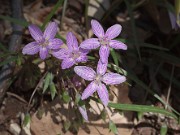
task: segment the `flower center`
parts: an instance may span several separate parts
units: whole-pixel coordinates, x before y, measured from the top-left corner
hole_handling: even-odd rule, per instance
[[[109,44],[109,40],[105,37],[101,38],[99,38],[99,41],[101,45],[108,46]]]
[[[102,79],[102,75],[98,74],[97,74],[95,78],[95,82],[98,84],[100,84]]]
[[[76,59],[80,57],[80,52],[78,51],[72,51],[70,55],[71,58],[75,60]]]
[[[39,45],[43,47],[47,47],[45,46],[49,45],[49,41],[47,40],[45,40],[39,43]]]

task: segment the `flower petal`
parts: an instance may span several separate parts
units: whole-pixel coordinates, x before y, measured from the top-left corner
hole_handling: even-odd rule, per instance
[[[109,84],[113,85],[122,83],[126,81],[126,80],[125,76],[119,75],[121,74],[113,73],[106,73],[103,77],[102,81],[107,84]]]
[[[106,30],[105,36],[109,38],[107,39],[113,39],[119,35],[122,29],[122,26],[118,24],[116,24],[107,29],[107,32]]]
[[[66,58],[65,60],[64,58],[61,64],[62,69],[66,69],[72,67],[75,63],[75,61],[74,60],[70,58]]]
[[[103,75],[104,75],[107,69],[107,64],[109,63],[102,63],[102,61],[100,59],[98,62],[97,69],[97,73]]]
[[[43,39],[43,34],[39,27],[33,24],[31,25],[29,25],[28,28],[32,37],[38,42],[42,41]]]
[[[96,74],[96,73],[92,68],[85,66],[76,66],[74,69],[75,73],[84,79],[90,81],[94,80],[94,78]]]
[[[82,98],[82,100],[86,99],[94,93],[97,89],[99,87],[97,85],[94,81],[90,83],[87,87],[82,94],[81,100]]]
[[[45,47],[41,47],[40,50],[39,54],[40,52],[40,58],[43,60],[47,57],[48,53],[48,49]]]
[[[127,50],[127,45],[126,45],[123,43],[119,41],[115,40],[111,40],[109,44],[109,46],[115,49],[118,49]]]
[[[108,59],[109,55],[110,52],[109,47],[105,46],[101,46],[99,52],[100,58],[103,64],[104,63],[108,63]]]
[[[77,39],[73,33],[72,32],[68,32],[66,37],[67,39],[67,45],[69,49],[74,50],[78,49],[78,43]]]
[[[28,44],[23,48],[22,53],[25,54],[33,55],[39,52],[39,46],[36,42],[32,42]]]
[[[47,47],[50,49],[60,49],[60,47],[63,43],[64,42],[60,39],[56,38],[55,39],[51,39],[50,38],[49,43]]]
[[[97,94],[98,92],[99,97],[104,105],[107,106],[109,101],[109,98],[108,91],[105,85],[101,83],[100,83],[97,89]]]
[[[88,54],[89,52],[89,50],[87,49],[79,48],[79,51],[84,54]]]
[[[93,32],[97,37],[102,37],[100,38],[104,37],[104,30],[100,23],[98,21],[94,20],[92,20],[91,23],[92,28]]]
[[[83,55],[81,54],[75,61],[79,63],[80,62],[86,62],[88,59],[89,58],[85,55]]]
[[[59,49],[61,50],[53,51],[52,50],[52,55],[57,58],[60,59],[64,59],[69,57],[69,50],[67,49]]]
[[[80,44],[80,47],[84,49],[95,49],[99,47],[100,45],[100,41],[99,43],[98,38],[92,38],[88,39],[84,41]]]
[[[58,24],[55,22],[50,22],[46,28],[44,32],[44,33],[43,37],[47,40],[52,39],[54,38],[57,32]]]
[[[87,121],[88,121],[87,111],[86,110],[85,106],[79,106],[78,108],[83,118]]]

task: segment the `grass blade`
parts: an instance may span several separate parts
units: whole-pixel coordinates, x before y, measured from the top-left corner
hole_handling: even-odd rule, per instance
[[[55,13],[62,4],[64,0],[58,0],[58,1],[52,10],[46,18],[41,28],[43,29],[41,30],[44,30],[46,25],[48,24],[46,23],[50,23],[49,22]]]
[[[163,109],[157,107],[145,105],[141,105],[127,104],[110,103],[109,103],[108,106],[119,110],[129,111],[144,112],[149,112],[158,113],[173,117],[174,118],[177,120],[178,120],[178,117],[174,114]]]
[[[110,52],[115,64],[115,65],[119,66],[119,62],[118,57],[114,49],[111,49]]]
[[[139,42],[138,43],[137,32],[135,22],[134,16],[133,15],[132,8],[128,0],[124,0],[124,1],[126,4],[129,15],[131,19],[130,20],[133,34],[134,38],[135,44],[134,44],[138,54],[140,60],[141,62],[141,56],[138,44]]]
[[[24,20],[21,20],[13,18],[9,16],[6,16],[0,15],[0,19],[6,20],[21,26],[26,27],[30,24]]]

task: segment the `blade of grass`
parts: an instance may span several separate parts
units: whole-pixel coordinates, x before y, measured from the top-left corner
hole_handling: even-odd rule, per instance
[[[44,29],[47,24],[48,22],[49,24],[49,22],[55,13],[62,4],[64,0],[58,0],[58,1],[52,10],[48,15],[45,20],[42,26],[41,27],[43,31]]]
[[[85,0],[85,22],[86,32],[88,36],[88,10],[89,4],[89,0]]]
[[[130,19],[132,30],[135,43],[136,44],[134,44],[138,54],[140,60],[141,62],[141,56],[138,44],[139,42],[138,43],[137,32],[135,22],[134,16],[133,15],[132,8],[128,0],[124,0],[124,1],[126,4],[129,15],[131,19]]]
[[[138,42],[140,47],[144,47],[154,49],[165,51],[169,51],[169,49],[167,48],[161,47],[157,45],[151,44],[150,43]],[[120,38],[115,39],[118,40],[124,43],[131,44],[132,44],[136,41],[124,39]]]
[[[146,90],[151,94],[162,103],[165,105],[163,106],[168,106],[169,110],[170,109],[178,115],[180,116],[180,113],[179,113],[164,101],[160,96],[153,92],[153,90],[152,90],[144,83],[129,69],[127,69],[127,72],[121,68],[113,64],[111,64],[107,66],[117,71],[118,73],[123,74],[129,78],[135,82],[140,86]],[[123,73],[128,73],[126,74]]]
[[[104,16],[103,16],[101,20],[102,20],[103,23],[115,9],[124,1],[122,0],[117,0],[113,1],[113,2],[111,6],[106,12]]]
[[[5,60],[0,63],[0,67],[9,63],[17,60],[18,57],[17,56],[13,56]]]
[[[64,0],[63,8],[61,20],[60,27],[61,30],[63,26],[63,22],[66,10],[67,5],[67,1],[69,0]]]
[[[150,112],[163,114],[167,116],[170,116],[176,119],[177,121],[178,119],[178,117],[174,114],[170,112],[165,110],[166,109],[162,109],[157,107],[146,105],[142,105],[126,104],[110,103],[109,102],[108,106],[119,110],[128,111],[144,112]]]
[[[9,50],[8,49],[4,47],[4,46],[0,41],[0,49],[5,52],[9,52]]]
[[[24,20],[21,20],[13,18],[9,16],[6,16],[0,15],[0,19],[6,20],[21,26],[26,27],[30,24]]]
[[[115,65],[119,66],[119,62],[118,57],[114,49],[111,49],[110,52],[115,64]]]
[[[153,51],[151,52],[157,56],[156,58],[159,57],[157,58],[161,58],[166,62],[176,65],[176,66],[180,66],[180,59],[179,58],[175,56],[165,52]]]

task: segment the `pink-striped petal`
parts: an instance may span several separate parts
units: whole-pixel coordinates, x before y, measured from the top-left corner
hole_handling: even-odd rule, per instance
[[[89,58],[85,55],[83,55],[81,54],[75,61],[79,63],[80,62],[86,62],[88,59]]]
[[[79,51],[84,54],[88,54],[90,50],[85,49],[81,48],[79,48]]]
[[[87,111],[86,110],[85,106],[79,106],[78,108],[83,118],[87,121],[88,121]]]
[[[108,63],[108,59],[109,55],[110,52],[109,47],[105,46],[102,45],[100,48],[99,52],[100,58],[100,59],[102,62],[103,63]]]
[[[126,45],[123,43],[119,41],[115,40],[110,40],[109,46],[115,49],[118,49],[127,50],[127,45]]]
[[[64,59],[69,57],[69,50],[67,49],[61,49],[57,51],[53,51],[52,54],[53,56],[59,59]]]
[[[97,73],[103,75],[104,75],[107,69],[107,64],[109,63],[102,63],[102,61],[100,59],[98,62],[97,69]]]
[[[71,67],[75,64],[75,61],[74,60],[70,58],[66,58],[65,60],[64,58],[61,64],[61,68],[63,69],[67,69]]]
[[[55,38],[54,39],[50,39],[49,42],[48,46],[46,46],[50,49],[60,49],[60,46],[63,45],[63,41],[61,39]]]
[[[57,32],[58,24],[55,22],[50,22],[46,28],[44,32],[44,33],[43,37],[47,40],[52,39],[54,38]]]
[[[37,25],[31,24],[33,25],[29,25],[28,28],[32,37],[38,42],[41,42],[43,39],[43,34],[39,27],[35,26]]]
[[[106,33],[105,34],[106,37],[108,37],[108,39],[113,39],[117,37],[120,33],[122,29],[122,26],[118,24],[116,24],[107,29]]]
[[[77,50],[78,48],[78,43],[77,39],[73,33],[72,32],[68,32],[66,37],[67,41],[67,45],[69,49],[73,50]]]
[[[94,81],[90,83],[87,87],[82,94],[81,100],[82,99],[83,100],[88,98],[90,96],[97,90],[98,86]]]
[[[99,47],[100,45],[100,41],[99,43],[98,38],[91,38],[89,39],[88,39],[84,41],[80,44],[80,47],[84,49],[90,49],[88,50],[92,49],[95,49]]]
[[[97,94],[98,92],[99,97],[104,105],[105,106],[107,106],[109,101],[109,98],[108,91],[105,85],[101,83],[100,83],[97,89]]]
[[[104,36],[104,30],[100,23],[98,21],[94,20],[92,20],[91,23],[92,29],[94,34],[99,38],[105,37]]]
[[[126,81],[126,78],[123,76],[119,74],[115,73],[106,73],[103,77],[102,81],[107,84],[113,85],[122,83]]]
[[[33,55],[39,52],[39,48],[40,48],[38,44],[36,42],[32,42],[28,44],[23,48],[22,53],[25,54]]]
[[[48,53],[48,49],[45,47],[41,47],[40,50],[39,54],[40,52],[40,58],[43,60],[47,57]]]
[[[85,66],[76,66],[74,69],[75,73],[84,79],[90,81],[94,80],[94,78],[96,74],[96,73],[92,68]]]

